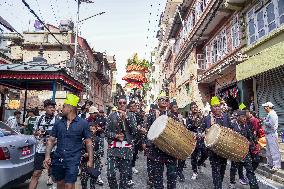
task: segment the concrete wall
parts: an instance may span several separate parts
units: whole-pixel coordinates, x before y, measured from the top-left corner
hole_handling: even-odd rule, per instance
[[[69,60],[71,57],[70,53],[68,51],[64,51],[57,48],[53,49],[45,49],[44,52],[43,57],[46,59],[48,64],[58,64],[59,62]],[[23,55],[23,61],[25,62],[32,61],[34,56],[35,57],[39,55],[38,54],[39,50],[37,49],[32,49],[28,48],[30,49],[25,49],[22,51]],[[63,67],[66,65],[64,64],[59,65]]]

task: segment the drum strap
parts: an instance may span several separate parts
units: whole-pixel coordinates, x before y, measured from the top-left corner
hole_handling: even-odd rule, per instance
[[[210,114],[211,121],[211,125],[209,126],[215,125],[213,124],[217,124],[216,123],[213,113]]]

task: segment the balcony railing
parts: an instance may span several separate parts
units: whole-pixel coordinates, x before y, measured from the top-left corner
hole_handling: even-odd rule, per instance
[[[207,69],[207,65],[206,61],[205,56],[204,54],[197,54],[196,58],[197,66],[198,64],[198,69],[202,70],[206,70]]]
[[[106,65],[101,62],[96,62],[97,66],[97,70],[96,68],[94,71],[96,74],[98,78],[103,84],[109,84],[110,80],[110,77],[109,70],[106,66]]]

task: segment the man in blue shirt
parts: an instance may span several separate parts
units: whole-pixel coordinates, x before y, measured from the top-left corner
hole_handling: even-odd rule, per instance
[[[91,135],[88,123],[87,121],[77,116],[77,105],[80,99],[76,95],[68,94],[67,98],[64,102],[62,113],[63,114],[63,118],[54,124],[51,135],[49,139],[47,144],[44,164],[45,168],[49,168],[52,163],[52,175],[56,183],[57,181],[57,189],[75,189],[75,184],[79,170],[79,166],[81,157],[82,146],[83,148],[82,139],[85,139],[86,150],[88,154],[89,160],[86,165],[90,168],[94,167],[93,166],[93,155]],[[56,142],[57,148],[55,152],[51,163],[50,153]]]

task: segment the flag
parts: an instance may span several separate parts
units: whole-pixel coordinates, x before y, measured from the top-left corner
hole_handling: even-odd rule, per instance
[[[34,25],[35,31],[40,31],[44,29],[43,25],[42,24],[39,20],[35,20]]]

